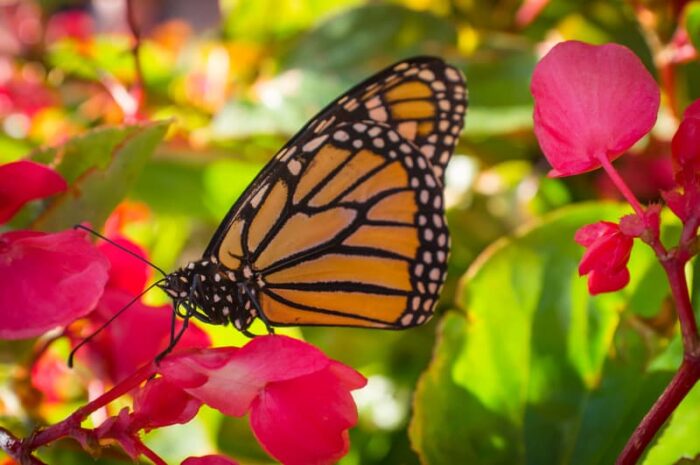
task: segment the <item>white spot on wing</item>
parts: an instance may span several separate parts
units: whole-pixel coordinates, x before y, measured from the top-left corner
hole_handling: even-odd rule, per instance
[[[308,142],[303,146],[303,150],[306,152],[310,152],[315,150],[316,149],[327,139],[328,135],[327,134],[315,138]]]

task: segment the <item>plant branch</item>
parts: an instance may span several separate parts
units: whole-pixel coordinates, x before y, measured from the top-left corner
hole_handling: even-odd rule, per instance
[[[634,465],[640,457],[653,438],[700,377],[700,358],[686,357],[671,382],[638,426],[616,461],[616,465]]]
[[[692,357],[696,363],[700,363],[700,338],[698,334],[698,329],[690,297],[684,268],[685,262],[674,258],[662,263],[666,272],[670,284],[673,300],[674,300],[679,319],[682,334],[684,351],[686,355]]]
[[[112,402],[114,400],[131,391],[156,373],[157,367],[153,361],[137,370],[130,376],[107,392],[77,410],[64,420],[36,433],[23,441],[21,447],[26,453],[30,453],[40,447],[66,436],[75,436],[79,439],[84,436],[84,430],[79,426],[90,414]]]

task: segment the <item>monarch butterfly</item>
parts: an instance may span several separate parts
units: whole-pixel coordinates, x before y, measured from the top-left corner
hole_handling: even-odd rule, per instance
[[[422,324],[430,318],[445,279],[449,240],[444,214],[442,188],[444,172],[462,128],[467,102],[464,78],[458,70],[435,57],[418,57],[399,62],[367,79],[327,106],[289,141],[262,170],[226,215],[201,258],[168,275],[159,286],[173,298],[175,313],[187,321],[191,316],[210,324],[229,324],[249,335],[247,329],[256,317],[261,319],[272,333],[272,326],[299,325],[328,325],[399,329]],[[172,348],[186,326],[171,343]]]

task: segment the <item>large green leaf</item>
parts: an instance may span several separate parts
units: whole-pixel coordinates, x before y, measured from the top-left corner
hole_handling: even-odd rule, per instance
[[[52,163],[58,171],[69,182],[69,189],[64,193],[54,198],[32,225],[36,229],[51,231],[64,229],[83,222],[98,226],[102,224],[114,208],[125,196],[157,146],[162,140],[170,122],[156,122],[132,126],[100,128],[70,140],[61,146],[37,152],[31,158],[46,163]]]
[[[467,314],[451,313],[442,322],[433,361],[419,383],[414,402],[414,416],[409,430],[412,442],[425,464],[570,464],[585,465],[613,463],[626,440],[671,377],[673,368],[659,363],[651,370],[649,362],[663,350],[666,340],[653,334],[631,311],[623,311],[626,302],[642,291],[655,298],[666,292],[664,280],[652,283],[636,278],[624,292],[589,297],[585,279],[578,277],[577,266],[583,249],[571,239],[578,227],[604,219],[615,220],[626,211],[616,206],[599,204],[570,207],[559,211],[534,228],[491,246],[467,274],[460,297]],[[635,254],[632,272],[647,270],[652,257],[645,253]],[[649,286],[658,290],[650,293]]]

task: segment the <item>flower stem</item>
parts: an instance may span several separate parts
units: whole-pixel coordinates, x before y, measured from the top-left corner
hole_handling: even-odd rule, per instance
[[[697,359],[700,364],[700,338],[698,334],[698,329],[690,297],[684,268],[685,262],[677,259],[672,259],[665,262],[662,262],[668,278],[679,319],[682,334],[684,351],[686,355]]]
[[[653,438],[683,399],[700,378],[700,358],[686,357],[671,382],[638,426],[616,461],[616,465],[634,465],[640,457]]]
[[[90,414],[112,402],[114,400],[131,391],[156,373],[157,368],[154,361],[142,367],[120,383],[115,386],[110,390],[77,410],[64,420],[36,433],[25,440],[22,445],[22,450],[28,453],[42,446],[52,442],[60,438],[68,436],[78,436],[83,430],[80,425]]]
[[[138,446],[139,452],[151,460],[154,464],[159,465],[169,465],[151,449],[141,442],[140,441]]]
[[[607,156],[601,152],[597,156],[606,172],[620,192],[632,207],[638,216],[643,217],[644,210],[640,203],[613,166]]]

